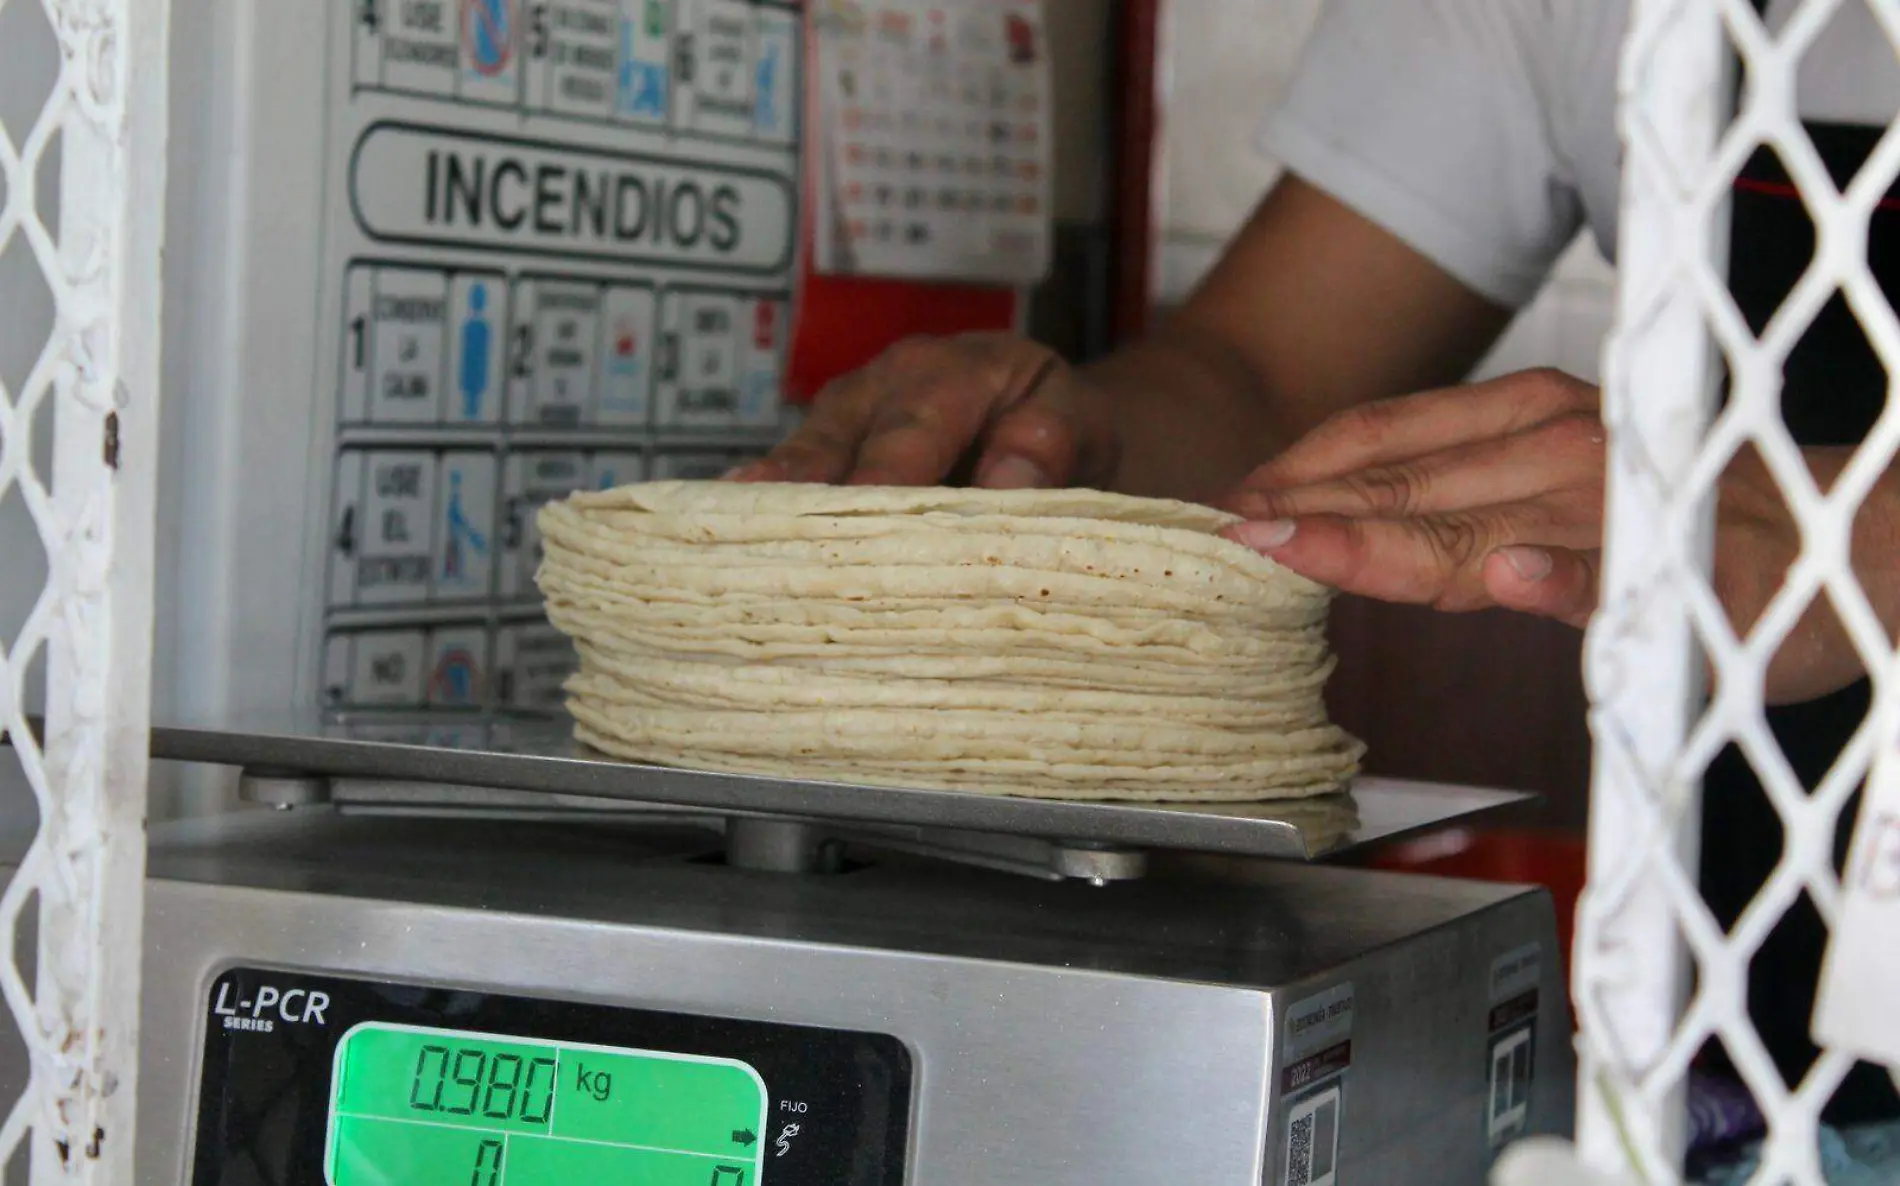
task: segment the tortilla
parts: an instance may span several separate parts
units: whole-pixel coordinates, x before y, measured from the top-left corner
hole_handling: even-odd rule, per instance
[[[1341,789],[1355,772],[1364,747],[1328,721],[1321,693],[1333,663],[1323,635],[1330,591],[1217,534],[1235,518],[1203,506],[1085,491],[977,491],[668,481],[575,495],[540,512],[544,557],[538,576],[552,622],[576,641],[582,665],[566,687],[578,738],[604,752],[631,760],[806,779],[1048,797],[1221,801],[1303,797]]]

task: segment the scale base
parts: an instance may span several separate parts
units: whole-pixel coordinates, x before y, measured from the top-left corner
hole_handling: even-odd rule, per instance
[[[809,1162],[812,1137],[859,1141],[856,1125],[770,1074],[772,1137],[800,1122],[792,1153],[765,1177],[784,1186],[846,1182],[980,1182],[997,1186],[1282,1182],[1295,1155],[1336,1164],[1338,1181],[1413,1186],[1482,1181],[1495,1145],[1513,1136],[1567,1131],[1574,1084],[1565,988],[1550,899],[1543,891],[1282,861],[1216,859],[1097,889],[927,861],[875,859],[834,876],[789,878],[730,868],[703,830],[356,817],[310,810],[244,812],[153,829],[148,872],[138,1157],[140,1183],[189,1182],[193,1165],[250,1167],[252,1155],[319,1157],[337,1030],[290,1035],[308,1057],[273,1065],[272,1089],[226,1101],[202,1095],[206,1028],[219,1026],[217,979],[235,967],[366,982],[391,1002],[434,1002],[458,1029],[636,1046],[609,1033],[513,1031],[490,1010],[494,994],[545,1001],[553,1018],[568,1004],[888,1035],[923,1069],[897,1113],[912,1117],[902,1174],[857,1177]],[[0,1061],[0,1080],[28,1073],[24,1055]]]

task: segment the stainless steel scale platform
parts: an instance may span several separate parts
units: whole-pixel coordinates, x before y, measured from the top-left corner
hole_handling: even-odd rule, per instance
[[[1045,800],[757,777],[629,764],[606,758],[573,741],[567,723],[551,720],[480,722],[424,717],[310,715],[154,728],[154,757],[241,767],[240,793],[249,801],[283,807],[328,803],[355,813],[546,819],[640,819],[702,822],[727,829],[740,864],[809,872],[829,841],[849,841],[917,851],[1042,876],[1104,881],[1140,876],[1148,852],[1192,852],[1309,861],[1496,811],[1530,799],[1520,793],[1361,777],[1348,794],[1315,800],[1205,805]]]
[[[1522,801],[1510,793],[1363,779],[1346,795],[1309,803],[1205,806],[1056,802],[768,779],[627,765],[588,754],[558,724],[312,718],[168,726],[153,731],[155,757],[240,767],[246,797],[281,808],[153,829],[149,875],[139,1165],[141,1182],[226,1186],[399,1181],[417,1186],[571,1186],[575,1180],[666,1186],[1027,1186],[1477,1183],[1504,1142],[1568,1125],[1573,1092],[1565,986],[1546,892],[1335,867],[1320,859]],[[550,1067],[549,1119],[471,1119],[498,1069]],[[725,1103],[663,1113],[687,1073],[726,1077]],[[644,1111],[606,1122],[619,1097],[599,1090],[601,1066]],[[469,1113],[438,1114],[467,1078]]]

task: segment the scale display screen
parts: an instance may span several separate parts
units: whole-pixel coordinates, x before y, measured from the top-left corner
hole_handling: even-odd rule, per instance
[[[216,976],[203,997],[202,1061],[187,1182],[194,1186],[810,1186],[900,1186],[905,1181],[913,1076],[910,1049],[893,1035],[528,996],[402,981],[237,966]]]
[[[758,1136],[767,1125],[767,1087],[756,1069],[742,1061],[622,1048],[524,1040],[466,1031],[365,1022],[351,1030],[336,1048],[324,1176],[331,1186],[571,1186],[578,1182],[625,1182],[651,1186],[752,1186],[762,1178],[763,1156]]]

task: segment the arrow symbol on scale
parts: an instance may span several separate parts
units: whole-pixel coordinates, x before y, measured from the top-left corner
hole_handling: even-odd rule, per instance
[[[743,1146],[748,1147],[755,1143],[757,1139],[756,1134],[748,1129],[734,1130],[731,1135],[731,1140]]]

